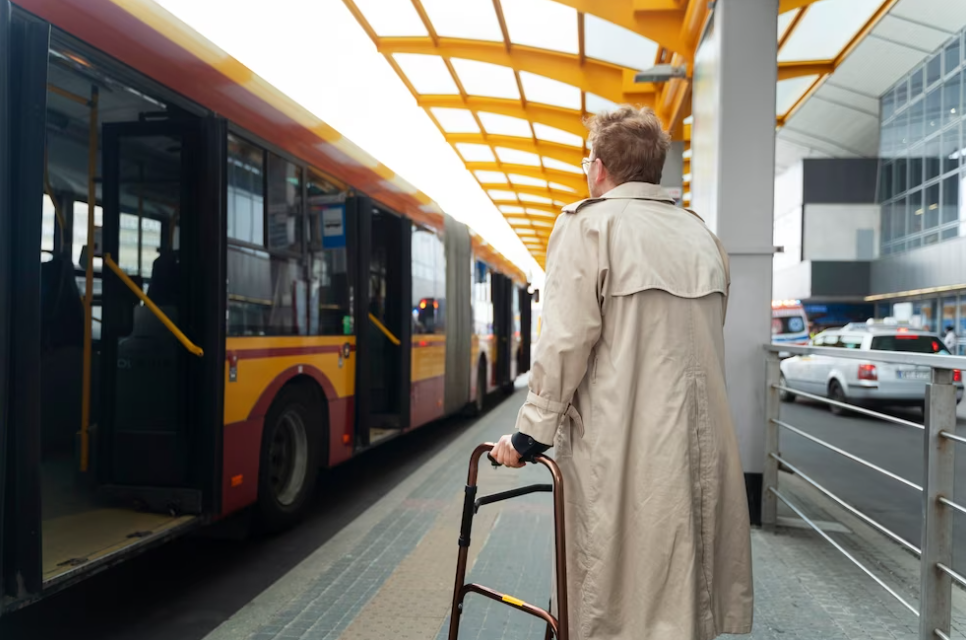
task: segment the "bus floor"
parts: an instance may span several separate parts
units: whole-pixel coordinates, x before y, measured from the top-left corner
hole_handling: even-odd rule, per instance
[[[41,465],[42,515],[42,576],[46,583],[88,563],[94,562],[116,552],[164,534],[193,520],[193,516],[174,517],[164,514],[148,513],[114,507],[99,502],[94,487],[77,471],[74,456],[59,456],[45,459]]]

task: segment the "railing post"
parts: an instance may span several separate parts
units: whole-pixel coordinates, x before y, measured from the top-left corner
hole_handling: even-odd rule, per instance
[[[920,640],[934,639],[936,629],[950,635],[952,586],[950,576],[936,567],[938,562],[952,567],[952,547],[953,515],[950,509],[938,501],[940,497],[953,499],[954,475],[954,442],[940,435],[941,431],[956,432],[956,391],[951,370],[932,368],[932,383],[927,386],[925,400],[923,515],[921,546]]]
[[[771,492],[770,488],[778,489],[778,478],[779,464],[773,456],[779,455],[779,440],[778,425],[774,422],[780,418],[780,398],[779,391],[776,387],[780,380],[780,360],[777,352],[768,351],[766,355],[765,457],[763,471],[762,496],[762,511],[761,515],[763,528],[768,531],[773,531],[777,523],[777,497]]]

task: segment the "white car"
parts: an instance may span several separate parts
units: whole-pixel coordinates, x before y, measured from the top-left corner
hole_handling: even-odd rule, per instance
[[[816,336],[812,342],[812,346],[870,351],[868,360],[817,355],[797,356],[783,360],[780,365],[782,386],[850,404],[882,406],[912,406],[923,407],[926,385],[930,379],[930,368],[923,366],[893,364],[877,361],[874,352],[881,351],[949,355],[941,338],[936,334],[892,325],[849,324],[845,328],[828,330]],[[957,402],[963,398],[962,373],[957,370],[954,374]],[[784,402],[792,402],[795,398],[794,394],[782,391],[780,399]],[[843,408],[830,405],[832,412],[838,416],[845,412]]]

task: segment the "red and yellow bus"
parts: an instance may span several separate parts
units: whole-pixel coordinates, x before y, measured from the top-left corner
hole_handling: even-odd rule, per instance
[[[297,521],[312,497],[317,469],[340,464],[370,447],[450,414],[481,409],[487,394],[507,390],[529,366],[530,303],[525,274],[400,177],[149,0],[0,0],[0,537],[0,612],[24,605],[111,563],[208,522],[252,507],[265,527],[282,528]]]

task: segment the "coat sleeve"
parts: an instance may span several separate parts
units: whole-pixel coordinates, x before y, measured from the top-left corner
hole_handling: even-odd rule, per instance
[[[601,268],[599,264],[598,233],[586,215],[565,213],[559,217],[549,242],[541,336],[537,342],[530,379],[528,399],[518,414],[517,429],[540,443],[552,445],[557,430],[566,418],[573,419],[582,430],[581,418],[571,404],[575,392],[587,371],[589,354],[601,335],[601,316],[599,292]]]

